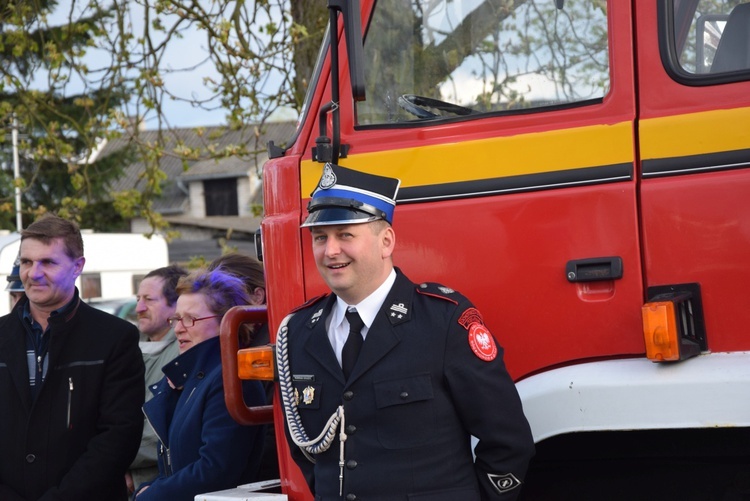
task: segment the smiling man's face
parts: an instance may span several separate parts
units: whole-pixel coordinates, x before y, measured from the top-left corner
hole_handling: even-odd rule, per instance
[[[65,305],[74,295],[76,278],[81,274],[86,259],[82,257],[74,259],[67,255],[63,238],[54,238],[48,244],[33,238],[26,238],[20,244],[20,277],[24,286],[25,292],[32,306],[45,311],[53,311]]]
[[[395,242],[395,236],[391,226],[381,220],[369,223],[345,225],[316,226],[311,228],[315,261],[320,274],[331,290],[348,304],[357,304],[378,288],[386,279],[392,268],[391,256]]]

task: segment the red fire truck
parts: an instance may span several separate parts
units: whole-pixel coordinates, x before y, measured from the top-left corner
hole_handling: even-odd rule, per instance
[[[537,455],[524,487],[524,499],[559,499],[550,493],[565,491],[565,499],[581,499],[604,484],[627,498],[645,489],[653,499],[720,499],[702,495],[740,491],[750,472],[750,118],[750,3],[724,0],[329,0],[332,23],[319,59],[295,136],[282,148],[271,144],[264,172],[265,216],[262,225],[263,258],[268,281],[268,315],[272,333],[291,309],[326,290],[314,264],[309,233],[299,227],[325,162],[402,179],[394,226],[400,239],[394,262],[414,281],[439,281],[473,299],[502,347],[537,442]],[[272,414],[277,430],[282,495],[297,501],[312,499],[284,443],[282,412],[275,403]],[[226,340],[227,395],[236,417],[246,423],[270,417],[269,409],[248,409],[233,396],[238,358],[235,345]],[[247,309],[225,320],[227,330],[258,313]],[[239,353],[239,364],[264,365],[257,354]],[[247,488],[241,499],[253,499]]]

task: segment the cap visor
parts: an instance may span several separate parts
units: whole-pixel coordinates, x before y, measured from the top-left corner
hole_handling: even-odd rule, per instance
[[[316,210],[309,214],[307,218],[301,227],[307,227],[327,225],[335,225],[358,224],[365,223],[378,220],[382,218],[368,213],[352,209],[340,207],[327,207]]]

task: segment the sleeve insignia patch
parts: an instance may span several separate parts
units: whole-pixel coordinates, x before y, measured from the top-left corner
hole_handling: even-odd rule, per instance
[[[495,359],[498,353],[498,350],[493,337],[487,328],[482,323],[476,322],[469,326],[469,335],[468,337],[470,346],[475,355],[482,360],[490,362]]]
[[[479,311],[475,308],[468,308],[461,316],[458,320],[458,323],[468,330],[471,325],[475,323],[484,324],[483,319]]]
[[[506,493],[516,488],[522,484],[512,473],[504,474],[496,474],[488,473],[487,476],[494,489],[500,494]]]

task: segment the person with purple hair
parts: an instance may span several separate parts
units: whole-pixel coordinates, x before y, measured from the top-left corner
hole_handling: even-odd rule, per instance
[[[219,330],[222,317],[231,307],[248,304],[250,299],[241,279],[220,270],[194,272],[180,279],[177,286],[178,299],[174,316],[168,318],[179,343],[179,355],[162,369],[166,376],[150,389],[155,396],[144,405],[144,413],[158,436],[159,476],[151,482],[144,483],[136,494],[136,501],[165,500],[192,500],[197,494],[225,489],[254,480],[259,467],[263,443],[264,427],[238,425],[230,415],[225,405],[219,339]],[[260,382],[244,385],[245,401],[252,405],[263,405],[266,399]]]

